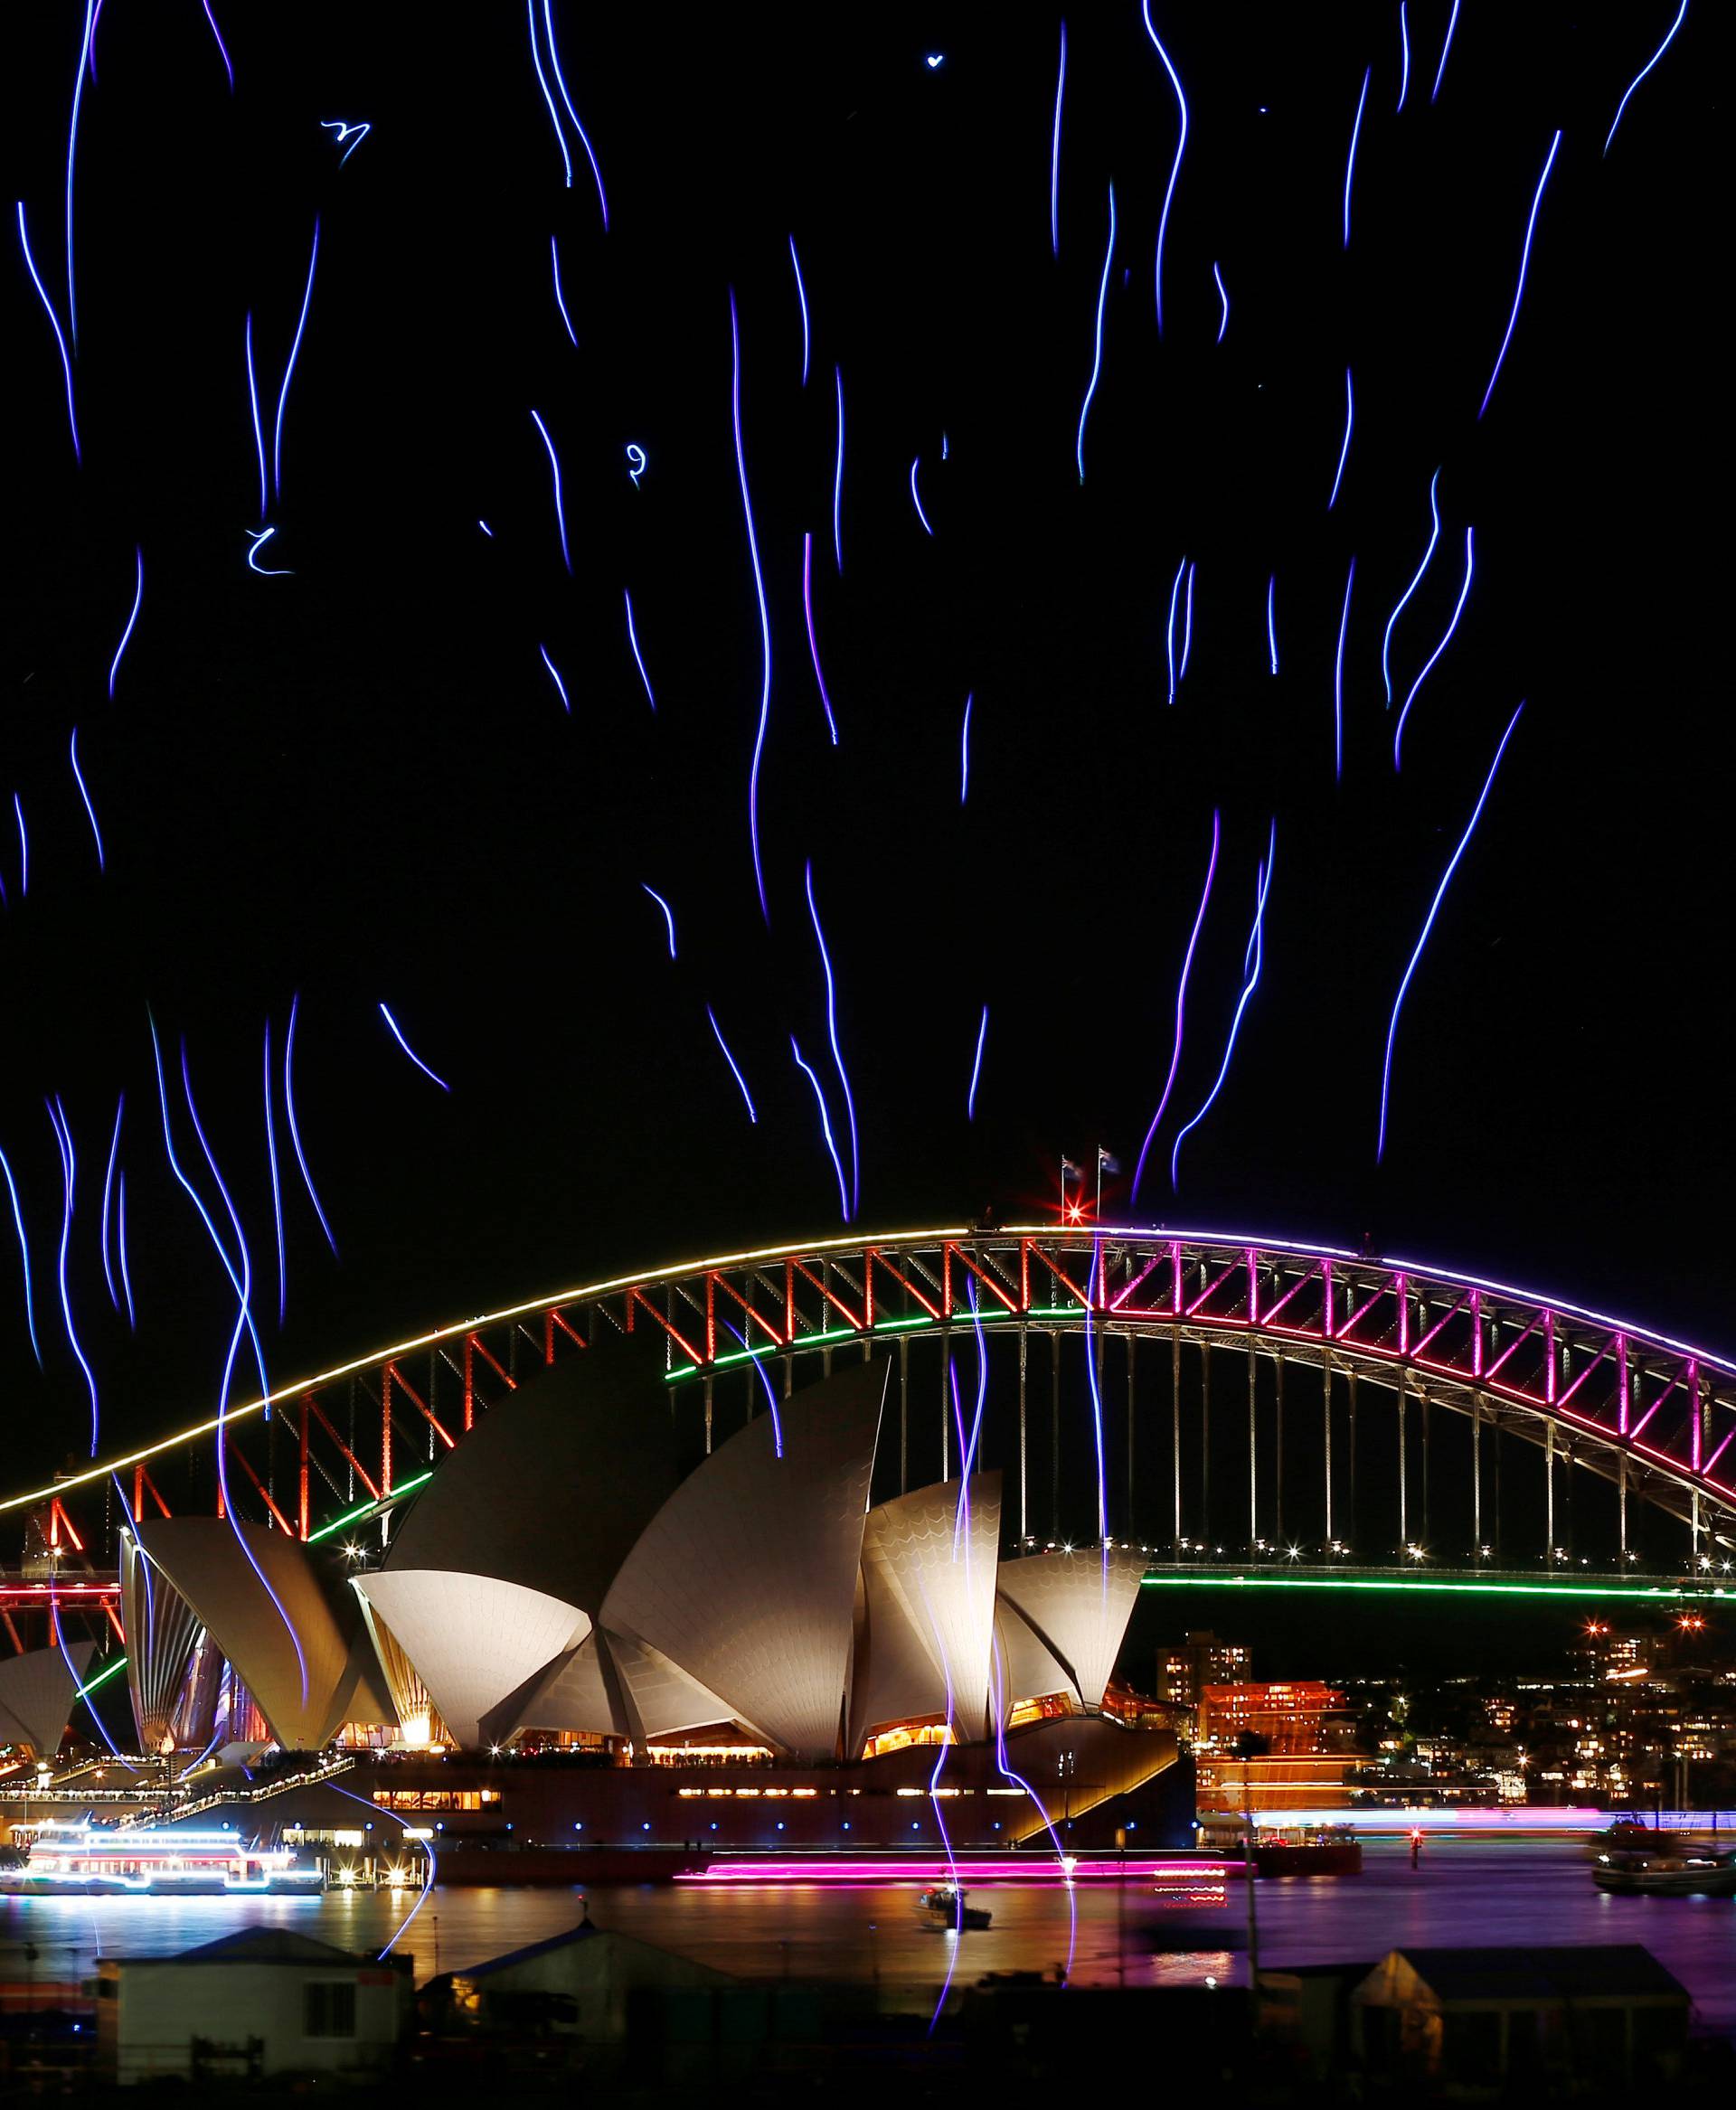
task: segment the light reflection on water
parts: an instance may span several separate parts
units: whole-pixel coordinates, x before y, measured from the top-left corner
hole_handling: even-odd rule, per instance
[[[1361,1878],[1264,1882],[1257,1893],[1262,1963],[1375,1960],[1393,1945],[1642,1942],[1691,1989],[1703,2026],[1736,2033],[1736,1900],[1610,1898],[1594,1890],[1584,1850],[1576,1844],[1530,1841],[1430,1842],[1415,1871],[1401,1842],[1369,1842]],[[593,1920],[742,1976],[879,1983],[887,2008],[930,2006],[945,1974],[949,1937],[923,1922],[916,1886],[748,1888],[732,1884],[598,1889],[590,1898]],[[88,1976],[98,1955],[170,1954],[253,1924],[289,1927],[353,1949],[382,1948],[414,1899],[414,1891],[252,1900],[39,1898],[0,1899],[0,1978],[24,1980],[25,1942],[36,1945],[39,1982]],[[1156,1897],[1146,1886],[1078,1888],[1073,1980],[1096,1984],[1239,1983],[1245,1970],[1245,1893],[1232,1882],[1222,1904]],[[437,1889],[405,1939],[420,1981],[439,1968],[463,1967],[571,1927],[582,1909],[575,1889]],[[993,1927],[959,1936],[955,1985],[963,1988],[987,1971],[1052,1971],[1068,1954],[1069,1900],[1060,1889],[980,1887],[972,1899],[994,1912]]]

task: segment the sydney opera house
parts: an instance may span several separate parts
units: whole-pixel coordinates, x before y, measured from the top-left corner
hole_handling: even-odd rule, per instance
[[[1000,1474],[984,1470],[874,1502],[873,1485],[888,1364],[866,1361],[770,1404],[696,1461],[683,1459],[662,1376],[623,1345],[591,1352],[520,1387],[448,1455],[380,1540],[309,1544],[281,1531],[197,1515],[141,1521],[123,1543],[122,1594],[130,1693],[141,1748],[184,1763],[203,1754],[316,1753],[336,1744],[378,1755],[356,1770],[386,1810],[436,1811],[449,1842],[636,1843],[912,1845],[933,1826],[932,1776],[963,1835],[1009,1845],[1043,1829],[1027,1780],[1069,1826],[1139,1823],[1154,1845],[1175,1789],[1173,1740],[1105,1699],[1139,1585],[1140,1564],[1126,1552],[1096,1549],[1004,1558]]]

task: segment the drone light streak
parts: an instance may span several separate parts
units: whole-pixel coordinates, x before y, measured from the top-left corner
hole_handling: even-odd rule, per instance
[[[762,678],[759,718],[750,771],[749,805],[750,848],[762,918],[769,925],[769,914],[759,837],[759,781],[769,721],[771,686],[771,636],[745,465],[741,419],[741,365],[738,316],[733,287],[730,289],[732,369],[731,405],[735,455],[760,619],[762,652]],[[840,380],[840,475],[842,457],[842,399]]]
[[[1351,231],[1351,198],[1355,158],[1360,129],[1373,67],[1366,68],[1354,118],[1348,153],[1343,195],[1343,231],[1344,246],[1348,249]]]
[[[627,443],[625,450],[629,465],[629,478],[637,490],[648,465],[648,458],[645,448],[637,443]]]
[[[808,309],[797,246],[792,232],[788,239],[801,316],[803,354],[802,361],[802,386],[807,387],[809,377],[810,357],[810,328]]]
[[[1221,319],[1216,342],[1222,344],[1226,334],[1230,312],[1230,304],[1218,263],[1214,261],[1212,267],[1212,275],[1221,301]]]
[[[842,573],[841,522],[841,499],[844,456],[844,420],[841,366],[835,364],[835,376],[836,400],[836,447],[833,499],[833,516],[835,555],[837,570]]]
[[[543,69],[538,44],[534,0],[526,0],[531,53],[538,84],[549,113],[552,126],[563,165],[565,188],[572,186],[572,170],[571,158],[553,99]]]
[[[1431,103],[1438,99],[1459,12],[1459,0],[1454,0],[1444,36],[1440,56],[1430,98]]]
[[[351,123],[342,120],[321,121],[320,128],[335,131],[337,137],[335,143],[344,146],[345,141],[351,141],[339,159],[342,167],[372,129],[371,123],[364,121]]]
[[[1352,554],[1343,601],[1335,664],[1335,779],[1342,779],[1344,709],[1343,704],[1343,671],[1344,648],[1354,584],[1356,559]]]
[[[1376,1157],[1379,1163],[1383,1154],[1388,1119],[1391,1073],[1395,1039],[1402,1003],[1439,911],[1442,899],[1481,816],[1506,748],[1525,706],[1522,700],[1504,732],[1472,814],[1436,889],[1420,933],[1397,991],[1390,1020],[1383,1060]]]
[[[849,1199],[843,1168],[834,1139],[823,1088],[817,1076],[803,1058],[797,1042],[792,1034],[790,1043],[796,1062],[810,1083],[816,1100],[824,1139],[837,1178],[842,1215],[846,1224],[850,1220]]]
[[[1195,566],[1191,560],[1187,567],[1184,603],[1183,641],[1176,677],[1178,683],[1184,679],[1191,648],[1194,590]]]
[[[1244,952],[1244,982],[1231,1022],[1220,1069],[1210,1091],[1195,1115],[1178,1131],[1172,1151],[1172,1189],[1177,1187],[1179,1154],[1185,1135],[1203,1121],[1218,1095],[1227,1075],[1243,1014],[1260,979],[1263,960],[1262,923],[1275,859],[1275,820],[1271,826],[1267,857],[1258,870],[1256,909],[1248,946]]]
[[[20,885],[21,900],[27,896],[28,873],[28,842],[24,814],[20,796],[14,792],[13,800],[21,848],[21,873]]]
[[[81,451],[77,427],[72,373],[67,345],[57,314],[36,269],[28,240],[24,203],[21,199],[17,203],[17,221],[22,249],[29,275],[41,300],[52,329],[63,370],[69,422],[76,460],[81,464]]]
[[[90,62],[95,19],[95,0],[86,0],[83,31],[70,118],[65,188],[65,238],[68,299],[68,333],[75,352],[78,345],[73,231],[74,168],[84,78]]]
[[[838,745],[838,730],[825,682],[818,653],[811,590],[811,533],[804,532],[803,584],[804,607],[811,658],[833,745]]]
[[[1423,578],[1434,551],[1439,532],[1439,519],[1437,502],[1437,488],[1440,471],[1439,467],[1431,478],[1429,495],[1431,518],[1431,526],[1427,546],[1415,574],[1391,614],[1382,637],[1382,667],[1387,706],[1391,705],[1392,694],[1390,669],[1390,639],[1400,616]]]
[[[713,1034],[741,1094],[749,1114],[750,1124],[757,1125],[757,1114],[748,1086],[741,1071],[725,1041],[712,1008],[708,1004],[706,1013]]]
[[[108,675],[108,696],[113,700],[118,666],[134,630],[142,603],[143,579],[142,549],[136,545],[136,559],[137,573],[135,598],[112,662]]]
[[[1275,575],[1269,575],[1269,587],[1267,599],[1267,625],[1270,673],[1275,678],[1278,673],[1278,657],[1275,629]]]
[[[552,660],[545,646],[540,644],[538,649],[543,664],[560,695],[564,709],[571,714],[571,704],[565,686],[561,677]]]
[[[251,1342],[263,1399],[269,1401],[269,1385],[260,1337],[252,1315],[250,1255],[242,1224],[199,1117],[193,1095],[185,1039],[180,1044],[180,1067],[184,1096],[196,1138],[216,1185],[235,1237],[241,1268],[239,1282],[230,1267],[226,1251],[222,1254],[240,1301],[237,1324],[233,1332],[222,1382],[220,1413],[220,1439],[223,1408],[227,1401],[235,1357],[244,1333]],[[305,1658],[303,1662],[303,1703],[307,1697]],[[268,1407],[264,1418],[271,1419]]]
[[[1095,316],[1093,364],[1080,410],[1076,444],[1076,458],[1080,484],[1084,481],[1084,441],[1087,421],[1101,370],[1104,314],[1116,238],[1116,212],[1113,182],[1109,184],[1109,232]]]
[[[1055,98],[1052,144],[1051,206],[1052,254],[1059,257],[1058,220],[1058,184],[1063,99],[1066,75],[1067,44],[1066,23],[1063,17],[1060,26],[1060,58]]]
[[[587,133],[578,116],[566,85],[554,34],[552,13],[552,0],[543,0],[543,16],[550,59],[563,106],[585,152],[598,193],[603,230],[607,232],[609,225],[608,205],[599,166]]]
[[[406,1055],[420,1070],[444,1091],[450,1091],[450,1086],[431,1069],[415,1051],[410,1046],[385,1003],[381,1000],[378,1008],[392,1036]]]
[[[259,519],[264,523],[268,507],[267,471],[253,353],[250,309],[246,314],[244,337],[246,371],[253,435],[255,439],[259,486]]]
[[[136,1327],[136,1317],[130,1284],[126,1236],[126,1174],[123,1167],[118,1181],[117,1213],[117,1243],[118,1266],[127,1314],[129,1327]]]
[[[108,1157],[102,1192],[100,1247],[106,1283],[113,1309],[119,1310],[120,1301],[116,1290],[111,1264],[109,1230],[113,1189],[125,1103],[124,1090],[119,1097],[109,1153]]]
[[[551,235],[551,248],[553,292],[558,310],[570,342],[574,349],[578,349],[578,340],[565,303],[561,283],[557,236]]]
[[[967,1101],[967,1121],[974,1121],[975,1103],[979,1082],[989,1016],[989,1007],[986,1003],[982,1009],[976,1038]]]
[[[211,27],[225,68],[230,91],[234,93],[234,75],[232,64],[220,29],[211,7],[210,0],[203,0],[203,11],[208,23]]]
[[[762,1359],[750,1347],[746,1335],[727,1318],[721,1315],[723,1326],[741,1345],[764,1391],[773,1434],[774,1455],[780,1460],[783,1455],[783,1435],[777,1397]]]
[[[1177,679],[1175,647],[1175,621],[1183,579],[1188,567],[1188,560],[1184,556],[1181,560],[1172,586],[1166,629],[1166,651],[1168,675],[1168,704],[1173,705],[1175,700]]]
[[[1180,114],[1180,131],[1165,195],[1156,245],[1155,286],[1156,320],[1160,337],[1163,331],[1163,303],[1162,278],[1164,249],[1170,210],[1187,138],[1188,122],[1187,106],[1176,71],[1151,22],[1150,0],[1142,0],[1142,12],[1145,29],[1165,70],[1176,97]]]
[[[75,1201],[76,1161],[70,1127],[59,1098],[46,1103],[61,1158],[63,1176],[63,1219],[58,1255],[58,1284],[67,1337],[87,1383],[90,1404],[90,1456],[97,1455],[99,1416],[98,1389],[94,1374],[80,1342],[71,1312],[67,1279],[67,1263]]]
[[[1628,101],[1640,84],[1656,64],[1675,36],[1686,14],[1688,0],[1681,0],[1681,5],[1665,38],[1646,65],[1631,83],[1622,97],[1605,142],[1603,152],[1606,156]]]
[[[836,1019],[835,984],[832,965],[821,925],[815,895],[811,861],[805,865],[805,889],[810,917],[821,957],[826,991],[826,1017],[829,1041],[846,1109],[849,1128],[851,1156],[851,1206],[845,1212],[846,1222],[859,1210],[859,1149],[856,1120],[853,1095],[841,1050]]]
[[[633,608],[629,591],[624,589],[627,631],[631,652],[647,698],[648,703],[655,715],[656,709],[655,697],[637,636]]]
[[[1410,51],[1405,0],[1400,0],[1399,21],[1401,52],[1401,74],[1396,110],[1401,112],[1407,97],[1410,73]]]
[[[642,890],[657,904],[663,914],[666,925],[669,958],[673,962],[677,958],[675,925],[672,909],[668,902],[660,893],[646,883],[642,882]]]
[[[271,526],[257,531],[243,531],[248,535],[250,545],[247,559],[248,567],[260,576],[293,576],[293,571],[288,568],[272,568],[259,566],[256,560],[265,542],[273,537],[277,532],[276,526]]]
[[[99,871],[105,869],[104,848],[96,813],[90,793],[80,768],[77,749],[77,729],[75,725],[71,733],[70,754],[71,771],[90,824],[98,855]]]
[[[969,765],[969,742],[970,722],[974,699],[974,692],[967,694],[963,718],[961,736],[961,778],[960,805],[965,805],[967,796]]]
[[[273,459],[273,492],[279,499],[281,489],[280,468],[281,435],[286,404],[307,317],[318,253],[320,222],[316,216],[309,267],[296,332],[286,365],[279,395],[274,428]]]
[[[1328,504],[1328,512],[1334,508],[1339,492],[1351,443],[1354,423],[1354,390],[1351,368],[1347,367],[1345,371],[1346,400],[1346,420],[1341,449]]]
[[[38,1366],[42,1368],[42,1359],[34,1323],[33,1302],[28,1241],[17,1188],[10,1163],[4,1150],[0,1148],[0,1172],[4,1172],[9,1193],[22,1264],[27,1327],[33,1353]]]
[[[995,1755],[997,1769],[1002,1776],[1022,1788],[1036,1811],[1051,1840],[1065,1887],[1070,1916],[1070,1933],[1066,1968],[1069,1977],[1072,1970],[1077,1937],[1077,1902],[1065,1851],[1043,1801],[1027,1780],[1012,1769],[1006,1758],[1005,1734],[1008,1713],[1005,1662],[999,1634],[992,1635],[993,1703],[995,1726]]]
[[[542,438],[551,462],[553,502],[563,562],[570,576],[572,570],[565,520],[560,465],[554,446],[542,418],[535,409],[532,407],[530,414]]]
[[[275,1136],[271,1024],[269,1015],[265,1024],[263,1044],[263,1090],[268,1161],[272,1195],[278,1270],[280,1328],[287,1318],[287,1261],[280,1182]]]
[[[284,1095],[286,1110],[292,1144],[304,1182],[329,1247],[335,1258],[339,1249],[314,1184],[299,1134],[293,1095],[293,1052],[299,999],[297,992],[292,998],[291,1012],[286,1034],[284,1061]]]
[[[1204,885],[1188,940],[1177,987],[1175,1030],[1171,1060],[1163,1092],[1148,1128],[1137,1162],[1130,1192],[1130,1203],[1136,1207],[1146,1161],[1170,1099],[1178,1072],[1184,1037],[1185,994],[1194,957],[1210,900],[1220,845],[1220,813],[1214,809],[1211,849]]]
[[[1511,314],[1477,415],[1480,420],[1486,410],[1515,326],[1523,297],[1536,220],[1543,195],[1562,135],[1559,127],[1554,134],[1533,200],[1527,223]]]
[[[918,517],[928,534],[932,537],[934,531],[922,506],[919,490],[918,478],[920,461],[920,456],[912,459],[910,474],[910,490]]]
[[[1423,683],[1446,648],[1455,631],[1470,589],[1474,568],[1473,547],[1473,530],[1467,526],[1466,533],[1466,569],[1458,600],[1448,626],[1435,649],[1417,676],[1402,707],[1395,730],[1393,754],[1395,769],[1401,768],[1401,743],[1406,720]]]

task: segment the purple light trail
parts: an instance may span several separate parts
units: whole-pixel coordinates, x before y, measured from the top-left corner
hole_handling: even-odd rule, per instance
[[[1136,1167],[1130,1192],[1130,1204],[1137,1206],[1139,1189],[1148,1156],[1171,1097],[1178,1071],[1184,1037],[1185,994],[1194,957],[1209,904],[1220,845],[1220,813],[1214,809],[1211,848],[1203,889],[1186,947],[1177,989],[1172,1057],[1163,1092],[1150,1124]]]
[[[1172,1148],[1172,1190],[1177,1188],[1179,1152],[1187,1134],[1202,1122],[1219,1094],[1227,1075],[1243,1014],[1260,979],[1263,960],[1263,919],[1275,859],[1275,820],[1271,824],[1268,854],[1258,869],[1256,909],[1249,942],[1244,954],[1244,982],[1231,1022],[1221,1066],[1212,1086],[1195,1115],[1178,1132]]]
[[[1402,707],[1395,730],[1393,750],[1395,770],[1401,767],[1401,743],[1406,720],[1423,683],[1448,644],[1456,629],[1471,586],[1474,569],[1473,530],[1467,526],[1466,532],[1466,569],[1458,600],[1448,626],[1435,649],[1417,676]]]
[[[839,738],[835,719],[826,689],[818,653],[812,599],[811,577],[811,534],[804,532],[803,594],[807,630],[812,663],[827,723],[832,744],[836,747]]]
[[[741,364],[738,316],[733,287],[729,294],[732,358],[732,416],[736,462],[760,618],[762,650],[762,679],[759,718],[750,767],[749,810],[750,843],[759,900],[765,923],[770,921],[759,837],[759,782],[769,714],[771,679],[771,637],[745,465],[741,420]],[[842,398],[840,379],[840,472],[842,460]]]
[[[1527,222],[1514,301],[1507,325],[1477,415],[1479,421],[1486,412],[1514,333],[1522,302],[1535,224],[1541,202],[1562,135],[1559,127],[1554,134],[1533,197]]]

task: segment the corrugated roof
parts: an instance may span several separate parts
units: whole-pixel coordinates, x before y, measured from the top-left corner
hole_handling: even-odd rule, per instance
[[[297,1932],[266,1926],[254,1926],[242,1929],[166,1958],[121,1959],[180,1964],[251,1963],[267,1962],[353,1965],[374,1961],[372,1957],[351,1953]]]
[[[1401,1947],[1396,1951],[1430,1990],[1447,2001],[1477,1998],[1517,1999],[1528,1996],[1569,2000],[1622,1994],[1675,1995],[1686,2002],[1689,1992],[1641,1944],[1546,1946]]]

